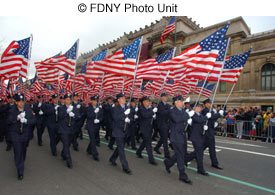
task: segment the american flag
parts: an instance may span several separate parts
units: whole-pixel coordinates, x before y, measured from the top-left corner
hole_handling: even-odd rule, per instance
[[[115,74],[134,77],[136,67],[136,63],[138,56],[141,43],[141,38],[137,38],[139,39],[134,40],[131,44],[120,49],[113,54],[109,56],[108,56],[103,60],[94,62],[94,68],[95,68],[99,70],[110,73]]]
[[[250,50],[241,54],[230,56],[225,62],[225,63],[221,76],[220,81],[223,82],[235,83],[237,82],[241,72],[251,52],[251,48]]]
[[[174,56],[175,48],[171,48],[166,52],[157,56],[156,58],[149,59],[139,64],[137,70],[137,78],[141,79],[156,80],[163,79],[161,76],[161,71],[159,67],[161,63],[171,59]]]
[[[219,41],[220,42],[217,47],[219,50],[218,56],[215,63],[214,64],[210,74],[208,75],[208,73],[204,71],[200,71],[199,69],[194,69],[193,71],[189,71],[186,75],[186,77],[191,78],[195,78],[201,80],[203,80],[208,76],[207,81],[217,81],[221,73],[225,59],[227,47],[229,43],[229,39],[227,38],[224,39]]]
[[[62,54],[60,53],[56,55],[50,58],[46,59],[43,61],[39,62],[35,62],[35,66],[37,74],[39,79],[43,80],[44,82],[55,83],[53,82],[58,82],[59,70],[59,69],[46,66],[48,65],[43,65],[49,63],[55,58],[56,58]]]
[[[169,33],[174,32],[172,31],[176,31],[175,30],[176,16],[172,16],[170,19],[168,24],[165,29],[162,33],[160,39],[161,44],[163,44],[163,41],[168,37]]]
[[[75,74],[75,70],[77,54],[79,44],[79,40],[77,40],[74,44],[65,54],[52,57],[40,63],[50,69],[53,68],[59,69],[60,70],[72,76]]]
[[[204,85],[204,81],[199,81],[201,82],[198,82],[196,89],[193,91],[197,94],[200,94],[206,97],[210,97],[214,88],[216,84],[217,83],[211,83],[205,82],[205,83]]]
[[[96,55],[90,60],[92,61],[88,63],[86,69],[86,75],[85,75],[87,79],[93,79],[102,78],[102,77],[104,73],[103,71],[95,69],[94,66],[94,62],[96,61],[100,61],[104,59],[105,59],[105,58],[107,54],[107,49],[106,49],[102,51]]]
[[[16,41],[12,41],[10,44],[3,53],[1,58],[0,69],[0,75],[1,75],[9,79],[13,79],[13,78],[17,79],[20,76],[26,78],[27,74],[27,68],[29,63],[30,55],[31,44],[32,40],[32,36],[30,37],[22,40]]]
[[[198,43],[185,50],[177,56],[161,64],[161,68],[164,70],[171,70],[186,68],[190,68],[204,72],[211,72],[215,66],[216,60],[221,49],[221,46],[222,42],[225,38],[225,36],[229,27],[229,23],[217,31],[213,33]]]

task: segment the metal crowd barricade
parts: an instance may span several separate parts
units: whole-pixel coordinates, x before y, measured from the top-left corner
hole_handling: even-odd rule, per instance
[[[267,137],[266,142],[274,143],[275,141],[275,124],[271,124],[268,126],[267,133]]]

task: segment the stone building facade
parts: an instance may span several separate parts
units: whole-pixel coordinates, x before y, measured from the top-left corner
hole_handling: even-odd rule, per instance
[[[233,55],[247,51],[250,47],[253,49],[249,58],[244,68],[240,78],[233,91],[228,103],[228,107],[241,106],[257,106],[263,109],[270,107],[275,108],[275,29],[270,31],[255,34],[251,34],[250,29],[242,17],[238,17],[230,20],[231,25],[226,35],[232,38],[228,50],[227,55]],[[165,16],[158,21],[153,22],[149,25],[134,31],[135,32],[124,33],[124,35],[108,43],[99,46],[93,50],[83,54],[79,57],[77,69],[79,70],[82,64],[102,50],[107,48],[110,52],[114,52],[138,37],[143,36],[143,42],[140,59],[142,61],[155,56],[164,52],[168,49],[176,46],[177,48],[176,53],[179,53],[188,47],[200,41],[207,36],[225,25],[229,21],[226,21],[203,28],[202,28],[194,21],[192,19],[185,16],[178,16],[176,20],[176,32],[170,34],[163,44],[160,44],[160,36],[165,27],[168,24],[169,18]],[[215,100],[216,104],[223,104],[232,88],[232,84],[226,83],[221,83]],[[190,96],[194,98],[194,94]]]

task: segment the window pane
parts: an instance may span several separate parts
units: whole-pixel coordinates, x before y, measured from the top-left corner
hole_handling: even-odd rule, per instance
[[[272,76],[272,90],[275,90],[275,76]]]
[[[271,81],[271,77],[268,77],[267,75],[266,80],[266,90],[270,90],[270,89],[271,85],[270,87]]]
[[[265,77],[262,77],[262,83],[261,81],[262,85],[262,90],[265,90]]]

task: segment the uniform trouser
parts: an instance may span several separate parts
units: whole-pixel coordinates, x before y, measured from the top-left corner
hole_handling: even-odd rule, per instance
[[[73,134],[61,134],[61,139],[63,146],[62,152],[61,154],[64,160],[71,162],[72,161],[70,151],[70,147],[71,141]]]
[[[110,125],[107,121],[106,123],[106,133],[105,138],[109,138],[110,137],[111,139],[112,135],[111,124]]]
[[[52,154],[56,153],[56,149],[57,133],[57,127],[49,127],[48,125],[48,132],[50,140],[50,146]]]
[[[28,141],[23,141],[25,142],[12,142],[14,150],[14,157],[15,163],[17,170],[18,175],[23,175],[24,171],[24,162],[26,157],[26,153],[27,149]]]
[[[4,140],[6,129],[5,128],[5,124],[4,126],[2,120],[0,123],[0,141],[2,142]]]
[[[118,157],[119,157],[122,165],[123,169],[129,169],[128,162],[127,162],[124,149],[125,145],[125,139],[122,137],[116,137],[115,139],[117,146],[117,147],[114,151],[111,157],[110,156],[110,161],[115,162]]]
[[[94,156],[98,156],[98,152],[96,146],[95,131],[95,129],[88,129],[88,132],[90,140],[89,144],[87,148],[87,152],[92,154]]]
[[[99,130],[101,129],[97,128],[99,129],[96,129],[94,133],[95,133],[95,136],[96,144],[100,144],[100,135]]]
[[[185,144],[183,143],[178,143],[172,142],[172,143],[174,150],[174,155],[169,159],[165,159],[165,163],[169,168],[173,166],[176,162],[179,172],[179,178],[182,179],[186,179],[188,178],[185,172]]]
[[[218,160],[217,159],[215,147],[215,137],[213,136],[207,136],[205,137],[204,150],[208,147],[209,148],[209,152],[212,165],[214,165],[214,166],[219,164]]]
[[[81,129],[81,125],[78,121],[78,123],[75,123],[74,128],[75,133],[73,135],[72,140],[72,144],[74,148],[78,148],[78,144],[79,145],[77,140],[79,136]]]
[[[136,153],[139,154],[141,154],[144,148],[146,147],[147,154],[148,156],[149,162],[153,162],[155,161],[153,156],[152,147],[152,140],[151,136],[146,136],[142,134],[143,141],[142,142],[139,148],[138,148]]]
[[[137,128],[136,124],[130,124],[129,128],[128,129],[127,136],[127,140],[126,138],[127,143],[130,143],[132,148],[135,148],[136,147],[135,138],[137,130]]]
[[[42,136],[44,132],[45,128],[45,126],[46,126],[44,122],[40,123],[39,122],[36,126],[37,130],[37,133],[38,143],[42,143]]]
[[[187,156],[186,157],[186,162],[193,161],[191,160],[196,159],[197,163],[197,170],[201,172],[202,172],[206,171],[204,170],[203,161],[204,149],[204,145],[203,141],[192,141],[193,147],[194,147],[194,151]]]
[[[108,145],[108,147],[113,147],[114,143],[115,145],[115,141],[116,139],[112,136],[111,135]]]
[[[160,139],[157,144],[155,148],[158,150],[161,146],[162,145],[163,145],[164,151],[164,155],[167,159],[170,155],[170,153],[168,147],[168,138],[169,130],[165,128],[160,128]]]

